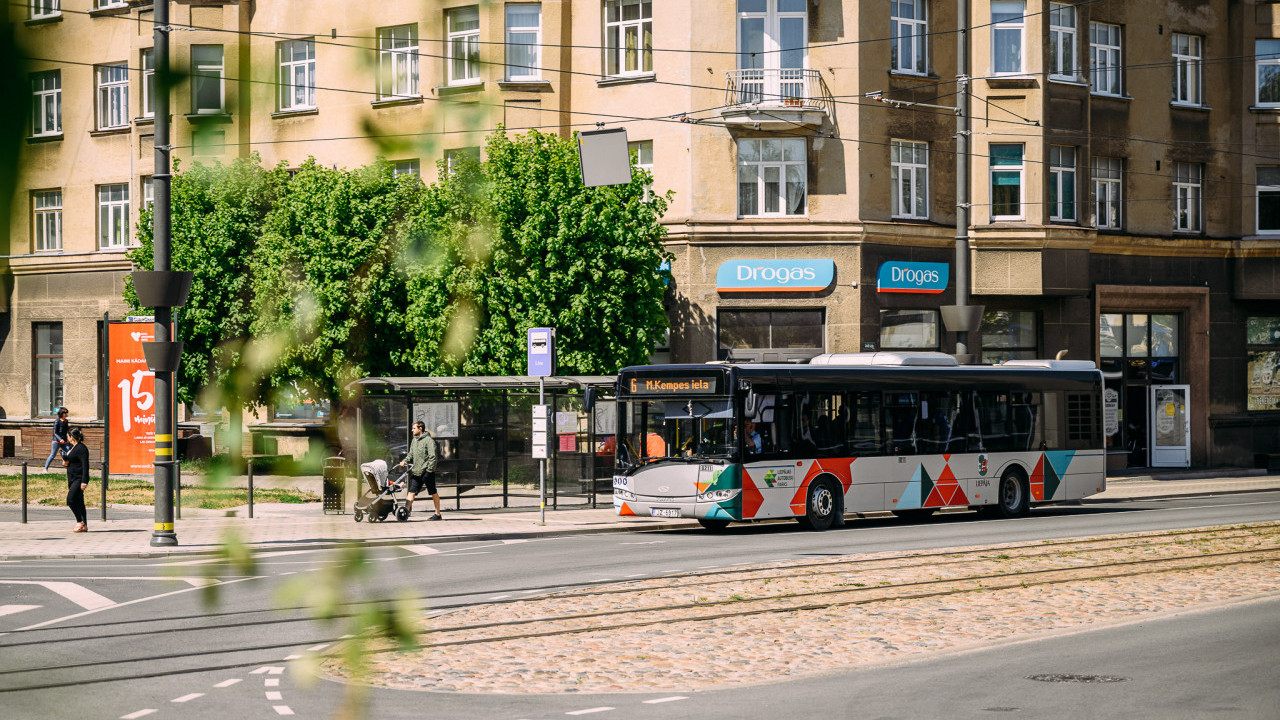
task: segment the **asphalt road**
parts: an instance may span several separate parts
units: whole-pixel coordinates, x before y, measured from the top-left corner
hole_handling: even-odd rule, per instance
[[[0,561],[0,715],[6,718],[217,718],[332,717],[343,690],[336,682],[312,682],[284,658],[332,644],[349,629],[343,620],[315,622],[304,609],[282,610],[281,588],[292,584],[299,597],[314,598],[317,574],[331,573],[342,563],[333,551],[286,551],[261,555],[251,575],[212,558]],[[373,690],[369,718],[565,718],[732,718],[789,716],[844,718],[986,717],[1003,714],[1040,718],[1115,717],[1280,718],[1280,599],[914,662],[891,668],[868,669],[684,695],[469,695]],[[915,523],[894,519],[859,520],[827,533],[801,532],[791,524],[734,527],[721,536],[693,530],[379,548],[368,552],[365,576],[344,582],[352,597],[384,598],[405,590],[435,609],[515,593],[535,593],[638,576],[843,554],[1041,540],[1280,519],[1280,492],[1047,508],[1020,520],[980,520],[970,513],[950,514]],[[1121,679],[1111,683],[1058,683],[1027,680],[1035,674],[1105,675]],[[211,584],[219,591],[216,605],[201,600]]]

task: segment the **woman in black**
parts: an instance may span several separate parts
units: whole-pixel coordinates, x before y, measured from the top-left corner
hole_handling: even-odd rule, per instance
[[[83,495],[89,480],[89,460],[87,447],[83,442],[83,435],[80,428],[72,428],[69,433],[71,448],[63,462],[67,469],[68,485],[67,504],[79,522],[73,532],[87,532],[87,514]]]

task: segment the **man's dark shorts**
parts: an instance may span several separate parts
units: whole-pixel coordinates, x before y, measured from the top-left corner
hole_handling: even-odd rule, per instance
[[[435,475],[435,471],[428,471],[421,475],[409,474],[409,480],[408,489],[409,493],[416,495],[421,492],[425,488],[430,495],[437,495],[437,489]]]

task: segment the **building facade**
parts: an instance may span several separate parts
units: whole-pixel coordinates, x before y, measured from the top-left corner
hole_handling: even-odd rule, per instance
[[[971,301],[986,310],[969,347],[984,362],[1057,355],[1098,361],[1107,378],[1107,429],[1111,469],[1167,465],[1253,465],[1257,454],[1280,454],[1280,16],[1272,3],[1226,0],[1112,3],[985,0],[970,3],[968,69],[958,80],[956,4],[927,0],[885,3],[767,0],[696,3],[673,0],[547,0],[542,3],[390,0],[379,3],[190,0],[172,3],[172,66],[184,75],[171,100],[175,153],[184,163],[222,161],[257,153],[264,163],[362,165],[380,156],[431,182],[439,160],[478,151],[488,128],[534,129],[566,135],[598,125],[625,127],[638,163],[653,171],[656,190],[675,192],[666,219],[671,253],[670,344],[661,355],[679,363],[724,359],[797,360],[828,351],[956,348],[938,309],[956,302],[956,110],[960,87],[970,94],[970,251],[965,258]],[[11,8],[11,26],[28,61],[31,106],[10,214],[0,368],[0,405],[17,449],[35,445],[22,435],[62,403],[84,421],[99,417],[101,322],[123,314],[124,254],[152,175],[152,6],[142,0],[34,0]]]

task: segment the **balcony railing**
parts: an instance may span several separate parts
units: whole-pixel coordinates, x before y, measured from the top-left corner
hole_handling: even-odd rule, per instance
[[[799,110],[821,110],[831,115],[833,108],[833,99],[819,71],[815,69],[781,68],[765,69],[741,69],[728,72],[725,105],[731,108],[746,106],[777,108],[795,108]]]

